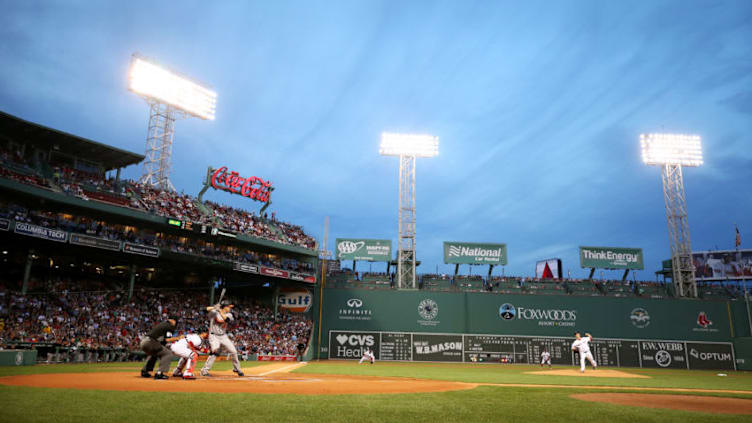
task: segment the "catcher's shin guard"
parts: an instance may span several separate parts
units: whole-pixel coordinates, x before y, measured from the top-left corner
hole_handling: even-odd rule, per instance
[[[191,352],[190,357],[189,355],[187,367],[188,369],[187,373],[191,375],[193,375],[197,361],[197,355],[195,352]]]

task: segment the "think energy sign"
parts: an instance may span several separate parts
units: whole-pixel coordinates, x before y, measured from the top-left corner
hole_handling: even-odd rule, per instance
[[[582,268],[620,269],[625,269],[640,270],[644,269],[642,249],[636,248],[596,247],[588,247],[580,246],[580,262]]]
[[[507,265],[507,251],[506,244],[473,243],[461,242],[443,242],[444,254],[444,262],[448,264],[471,264],[494,265]]]

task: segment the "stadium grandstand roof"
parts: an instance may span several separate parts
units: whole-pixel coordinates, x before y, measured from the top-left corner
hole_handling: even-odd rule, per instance
[[[57,151],[102,164],[106,170],[116,169],[139,163],[144,160],[144,156],[71,134],[28,121],[0,111],[0,135],[22,143],[34,145],[41,149]]]

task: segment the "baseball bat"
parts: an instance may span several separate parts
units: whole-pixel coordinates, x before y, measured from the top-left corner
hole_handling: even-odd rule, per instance
[[[225,294],[226,288],[223,288],[220,294],[219,300],[218,300],[217,304],[220,304],[220,306],[223,299]]]

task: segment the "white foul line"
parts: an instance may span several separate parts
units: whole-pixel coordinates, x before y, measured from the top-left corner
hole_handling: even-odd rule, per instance
[[[259,376],[263,376],[274,373],[286,370],[286,369],[300,367],[307,364],[306,362],[301,362],[303,363],[297,363],[283,367],[266,372],[259,374]]]

